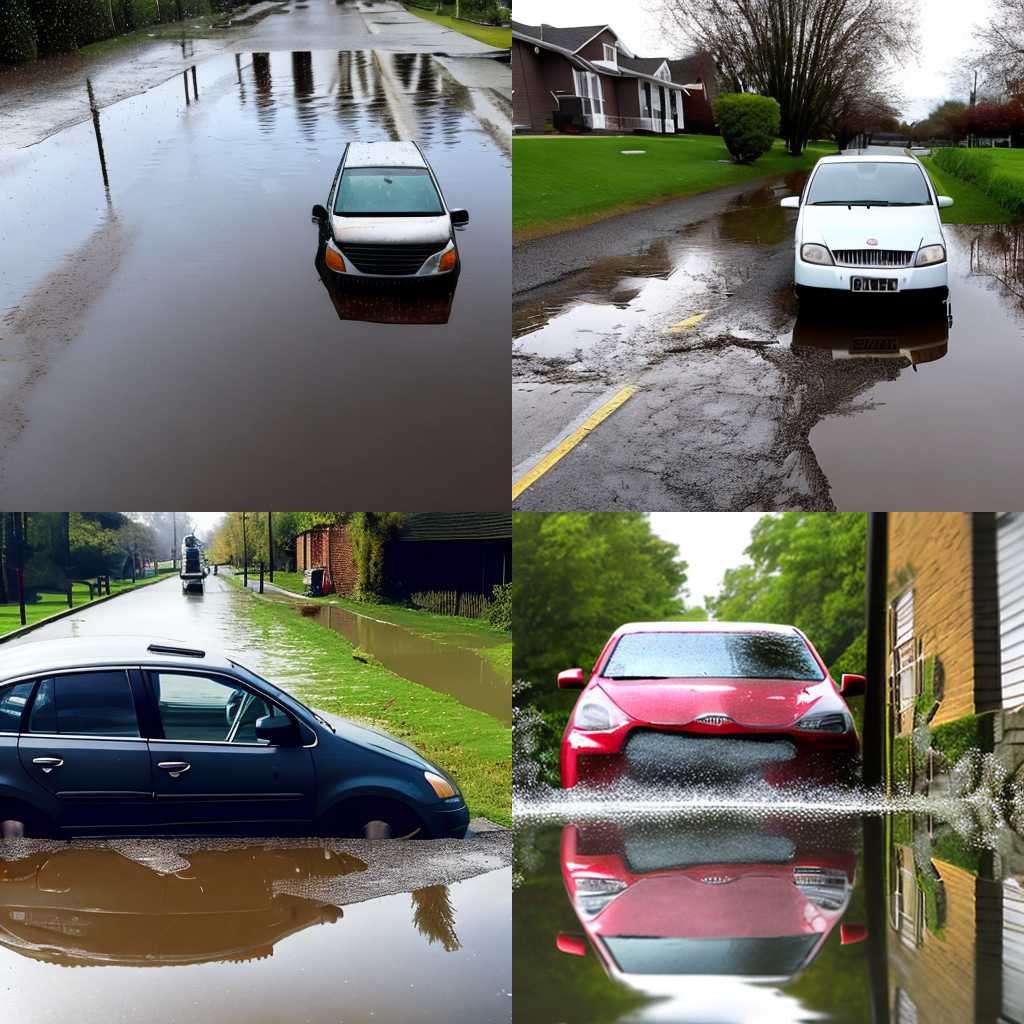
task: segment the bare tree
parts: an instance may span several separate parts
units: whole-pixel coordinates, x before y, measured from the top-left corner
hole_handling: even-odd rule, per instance
[[[975,39],[979,49],[978,61],[985,75],[988,87],[1000,94],[1001,98],[1024,95],[1024,0],[993,0],[991,17],[988,23],[975,31]]]
[[[733,89],[752,90],[774,97],[781,106],[781,133],[791,154],[801,153],[814,128],[826,122],[847,95],[864,86],[866,73],[876,84],[885,77],[886,68],[916,52],[916,12],[912,0],[664,0],[668,20],[685,33],[692,43],[711,52],[724,79]]]

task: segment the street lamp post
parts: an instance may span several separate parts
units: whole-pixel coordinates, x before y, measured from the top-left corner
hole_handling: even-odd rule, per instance
[[[177,569],[177,551],[176,518],[176,513],[172,511],[172,570]]]
[[[268,511],[267,516],[268,546],[268,555],[269,577],[271,584],[274,579],[274,561],[273,538],[272,513]]]
[[[247,590],[248,584],[247,568],[248,564],[247,542],[246,523],[246,513],[242,511],[243,556],[243,585]]]

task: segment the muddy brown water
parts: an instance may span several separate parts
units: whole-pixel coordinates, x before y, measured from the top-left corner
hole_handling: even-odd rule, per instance
[[[187,103],[181,77],[102,110],[101,121],[110,188],[104,189],[91,121],[0,159],[5,211],[1,232],[8,260],[0,289],[0,334],[6,366],[0,381],[0,480],[27,500],[66,495],[128,498],[145,479],[147,498],[159,495],[161,477],[180,498],[228,489],[239,497],[259,491],[268,477],[297,496],[386,497],[392,504],[447,508],[470,473],[479,501],[498,506],[507,486],[497,470],[508,455],[507,332],[509,249],[493,243],[510,232],[510,160],[472,113],[472,99],[430,55],[357,51],[283,51],[215,57],[197,65],[199,98]],[[327,194],[346,140],[418,139],[435,170],[449,204],[470,209],[471,224],[458,235],[463,267],[452,301],[418,323],[385,321],[418,319],[396,301],[394,318],[381,300],[337,308],[313,266],[318,237],[309,209]],[[177,471],[183,450],[197,454],[185,479]]]
[[[305,605],[301,611],[322,625],[338,632],[356,646],[376,657],[384,666],[397,674],[429,688],[449,694],[465,705],[485,712],[507,723],[511,724],[511,696],[510,681],[502,676],[496,667],[480,654],[414,634],[399,626],[354,613],[346,609],[329,605]]]
[[[374,866],[374,843],[362,843],[356,852],[327,844],[180,844],[132,841],[124,848],[99,844],[61,846],[39,852],[4,851],[0,866],[0,974],[6,1019],[46,1023],[73,1019],[85,1022],[148,1020],[217,1022],[460,1021],[510,1021],[511,870],[497,870],[450,883],[419,884],[405,893],[399,867],[378,896],[356,887]],[[406,874],[413,881],[418,871],[411,861]],[[380,858],[395,859],[394,850],[379,853]]]

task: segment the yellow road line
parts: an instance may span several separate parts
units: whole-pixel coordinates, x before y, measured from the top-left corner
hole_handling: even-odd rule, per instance
[[[586,419],[583,423],[517,481],[513,482],[512,501],[516,499],[552,468],[614,412],[633,396],[638,390],[637,386],[631,384],[624,387]]]
[[[681,333],[695,326],[703,320],[707,315],[707,311],[703,311],[678,322],[667,329],[666,333]]]

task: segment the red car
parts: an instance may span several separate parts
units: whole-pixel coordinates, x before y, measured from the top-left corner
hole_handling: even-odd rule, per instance
[[[588,683],[581,668],[560,672],[559,688],[583,688],[570,717],[561,744],[561,775],[564,788],[584,783],[613,783],[626,776],[652,781],[680,774],[700,778],[703,771],[735,770],[742,774],[758,774],[769,782],[784,783],[809,771],[816,777],[830,768],[844,769],[859,754],[859,739],[844,697],[864,693],[865,677],[845,673],[838,685],[807,638],[795,626],[728,622],[655,622],[625,624],[615,631],[598,658]],[[728,738],[728,744],[706,742]]]
[[[562,873],[567,893],[588,941],[610,977],[644,988],[657,976],[731,976],[778,983],[790,981],[814,959],[847,909],[855,881],[856,841],[834,823],[825,837],[819,824],[780,823],[753,827],[718,827],[712,837],[695,832],[570,825],[563,829],[561,848]],[[582,936],[561,932],[556,939],[562,953],[585,955],[587,947]],[[839,934],[843,946],[861,941],[868,935],[864,926],[842,924]]]

